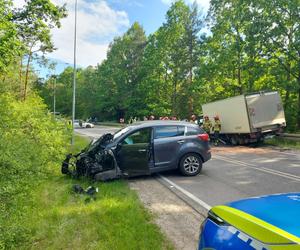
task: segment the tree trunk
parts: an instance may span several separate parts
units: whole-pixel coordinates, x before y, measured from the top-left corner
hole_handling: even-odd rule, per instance
[[[284,102],[284,110],[286,110],[288,106],[289,99],[290,95],[290,91],[288,90],[286,90],[286,92]]]
[[[24,86],[24,93],[23,98],[24,102],[26,100],[27,90],[28,82],[29,72],[29,68],[32,55],[31,49],[28,55],[28,58],[26,68],[26,72]]]
[[[189,86],[188,90],[189,90],[188,96],[189,96],[188,100],[189,108],[189,117],[194,113],[193,100],[193,90],[192,86],[193,82],[193,47],[192,32],[188,35],[190,35],[189,44],[189,55],[190,59],[189,64]]]
[[[243,90],[241,82],[241,70],[239,66],[238,71],[238,84],[239,94],[243,94]]]
[[[236,28],[237,34],[237,42],[238,58],[238,67],[237,71],[238,85],[239,94],[243,94],[242,82],[241,77],[241,59],[242,61],[241,56],[241,40],[239,30],[240,29]]]
[[[176,109],[177,111],[176,106],[177,88],[177,84],[176,80],[174,80],[173,85],[173,106],[172,104],[173,108],[173,115],[177,116]]]
[[[22,92],[22,75],[23,61],[23,56],[21,56],[20,61],[19,77],[20,85],[20,100],[21,98],[23,93]]]
[[[286,88],[286,91],[284,103],[284,110],[286,110],[288,106],[290,94],[289,86],[291,77],[290,67],[290,63],[288,63],[287,68],[288,68],[287,73],[287,84],[288,84]]]

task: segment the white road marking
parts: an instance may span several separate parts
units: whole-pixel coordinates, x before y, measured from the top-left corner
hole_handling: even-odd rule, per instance
[[[168,183],[172,186],[174,187],[188,197],[198,204],[203,207],[207,210],[210,210],[212,207],[205,202],[200,199],[191,193],[179,186],[167,178],[159,174],[158,175],[159,177]]]
[[[300,183],[300,176],[295,175],[283,172],[276,170],[263,167],[256,167],[256,165],[248,163],[247,163],[237,160],[222,156],[217,156],[215,154],[213,158],[221,160],[235,164],[251,168],[259,171],[268,173],[286,178],[296,181],[299,181]]]
[[[285,152],[279,151],[274,151],[274,152],[283,154],[287,155],[300,156],[300,153],[296,154],[298,153]]]

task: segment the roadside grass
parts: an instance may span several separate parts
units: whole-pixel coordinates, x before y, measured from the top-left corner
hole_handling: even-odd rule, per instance
[[[293,140],[279,137],[276,137],[268,139],[265,140],[265,144],[275,146],[282,148],[300,149],[300,141]]]
[[[74,140],[75,142],[74,146],[68,145],[68,149],[67,147],[68,152],[73,153],[78,153],[86,147],[90,142],[91,141],[90,138],[78,135],[79,134],[75,134],[74,136]]]
[[[143,206],[139,200],[135,192],[129,189],[128,184],[125,180],[116,181],[104,183],[94,182],[84,179],[73,179],[69,177],[61,175],[58,168],[53,175],[41,183],[33,192],[32,205],[28,210],[23,222],[30,232],[31,238],[20,248],[33,249],[146,249],[173,249],[172,245],[165,237],[160,230],[158,226],[153,223],[153,216]],[[75,183],[81,185],[84,189],[91,185],[98,187],[99,191],[95,196],[95,200],[86,194],[77,194],[72,191],[72,187]],[[88,143],[88,139],[77,136],[75,139],[76,145],[75,149],[81,149]]]

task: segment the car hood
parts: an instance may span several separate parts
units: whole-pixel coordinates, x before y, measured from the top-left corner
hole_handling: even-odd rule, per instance
[[[282,244],[300,244],[300,218],[299,214],[300,210],[300,193],[287,193],[285,194],[279,194],[257,197],[237,201],[226,204],[227,205],[216,206],[211,209],[213,213],[230,225],[258,240],[264,243],[273,245]]]
[[[300,193],[287,193],[285,194],[277,194],[265,196],[251,198],[234,202],[227,204],[229,206],[235,208],[262,220],[269,223],[290,233],[300,238]]]
[[[109,133],[103,135],[99,138],[98,139],[91,142],[86,148],[82,150],[82,153],[90,152],[91,151],[97,152],[97,150],[103,149],[107,147],[108,147],[109,143],[110,145],[113,139],[113,135]]]

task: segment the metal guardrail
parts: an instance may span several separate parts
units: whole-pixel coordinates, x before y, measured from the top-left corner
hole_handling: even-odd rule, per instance
[[[283,133],[279,135],[280,137],[292,140],[299,141],[300,141],[300,134],[285,133]]]

